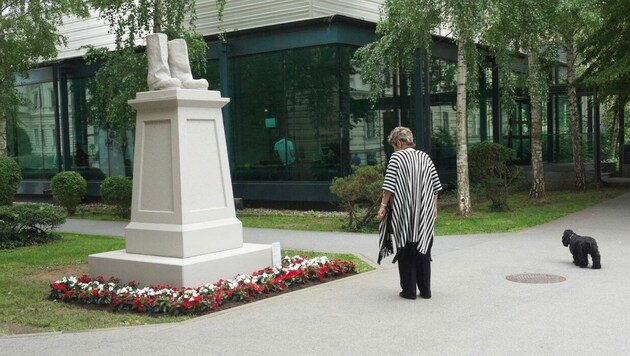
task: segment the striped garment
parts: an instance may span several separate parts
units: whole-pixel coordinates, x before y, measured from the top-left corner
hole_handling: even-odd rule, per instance
[[[442,188],[437,172],[431,159],[426,153],[410,148],[393,152],[388,164],[382,189],[394,193],[388,203],[387,213],[382,220],[379,228],[380,238],[380,251],[378,261],[394,252],[393,248],[394,244],[397,250],[401,248],[408,242],[418,242],[418,251],[423,254],[428,253],[434,234],[435,213],[434,197]]]

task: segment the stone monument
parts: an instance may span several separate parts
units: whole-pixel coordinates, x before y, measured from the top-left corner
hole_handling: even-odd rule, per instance
[[[134,280],[142,285],[168,284],[177,287],[196,287],[222,279],[230,279],[239,274],[249,273],[273,265],[271,245],[249,244],[243,243],[241,222],[236,218],[221,108],[230,101],[215,91],[209,91],[206,79],[192,79],[185,40],[167,41],[165,34],[147,35],[147,53],[149,64],[148,83],[150,91],[137,93],[135,99],[128,102],[137,110],[132,208],[131,220],[125,230],[126,249],[90,255],[88,261],[90,275],[116,276],[123,282]]]

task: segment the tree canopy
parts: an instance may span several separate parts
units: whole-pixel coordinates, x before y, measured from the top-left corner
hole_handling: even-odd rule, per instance
[[[584,83],[597,86],[599,93],[604,96],[618,95],[626,100],[630,95],[630,40],[630,3],[626,0],[598,0],[596,5],[601,18],[599,25],[578,47],[588,67],[582,78]]]
[[[137,46],[137,41],[148,34],[160,32],[168,35],[169,39],[182,38],[186,40],[193,73],[197,75],[205,73],[207,45],[201,35],[195,33],[196,13],[194,0],[143,1],[127,0],[90,0],[89,3],[100,12],[100,16],[109,23],[111,32],[115,35],[115,52],[102,48],[89,47],[86,57],[87,63],[95,63],[101,65],[89,87],[91,94],[89,102],[90,122],[95,125],[112,129],[125,145],[125,131],[134,127],[135,121],[135,112],[127,103],[138,92],[147,90],[147,61],[145,53]]]
[[[367,45],[357,51],[357,57],[361,63],[361,74],[364,81],[370,85],[370,96],[374,101],[388,84],[389,79],[385,74],[401,73],[408,76],[418,63],[420,52],[430,53],[433,42],[433,33],[440,27],[447,28],[458,43],[457,68],[457,98],[456,123],[457,178],[459,213],[464,216],[471,215],[467,161],[466,137],[465,133],[466,127],[467,105],[466,101],[468,86],[476,85],[476,81],[467,82],[468,71],[475,73],[477,69],[477,48],[474,41],[481,36],[485,25],[487,0],[482,0],[473,2],[461,0],[386,0],[383,5],[382,15],[376,29],[377,41]]]
[[[57,55],[57,47],[65,44],[66,39],[59,33],[58,28],[63,22],[63,16],[70,14],[81,16],[87,16],[88,12],[85,4],[80,0],[56,0],[42,1],[20,0],[0,0],[0,141],[0,153],[4,153],[6,147],[5,140],[5,118],[15,111],[21,99],[15,90],[15,74],[25,75],[35,65],[44,61],[52,59]]]

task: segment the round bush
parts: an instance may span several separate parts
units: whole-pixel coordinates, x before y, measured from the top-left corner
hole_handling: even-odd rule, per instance
[[[492,211],[505,211],[510,210],[507,200],[509,189],[514,181],[520,173],[520,169],[512,163],[511,159],[514,157],[514,151],[506,146],[491,142],[485,141],[473,145],[469,150],[469,169],[471,182],[479,184],[484,187],[487,197],[491,200],[492,204],[490,207]]]
[[[72,171],[59,172],[52,178],[51,187],[54,200],[66,209],[69,215],[74,215],[77,206],[87,191],[87,183],[83,177],[79,173]]]
[[[13,200],[22,179],[20,168],[14,159],[8,156],[0,155],[0,206],[5,205],[12,205]]]
[[[117,211],[122,218],[129,218],[132,198],[132,181],[130,177],[120,176],[109,177],[102,181],[100,188],[102,198],[104,203],[116,206]]]
[[[340,198],[342,207],[348,212],[348,221],[347,228],[357,231],[372,222],[382,196],[383,172],[381,166],[354,166],[352,174],[345,177],[335,177],[329,190]]]
[[[38,204],[29,203],[25,204],[15,204],[11,206],[0,206],[0,249],[8,249],[22,246],[47,242],[57,237],[51,232],[65,222],[66,218],[66,213],[63,208],[49,204]]]

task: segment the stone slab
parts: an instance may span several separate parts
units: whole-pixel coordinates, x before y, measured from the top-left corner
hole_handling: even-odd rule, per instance
[[[208,283],[214,283],[220,279],[231,279],[240,274],[247,274],[272,265],[272,247],[268,245],[246,243],[240,248],[187,258],[177,258],[127,253],[125,250],[111,251],[88,256],[89,272],[91,276],[117,277],[124,283],[134,280],[142,286],[146,286],[154,284],[170,285],[176,287],[198,287]]]
[[[241,221],[236,218],[229,218],[201,223],[183,225],[169,224],[158,224],[134,222],[129,223],[125,229],[126,252],[130,253],[181,258],[185,258],[242,247],[243,242]]]

